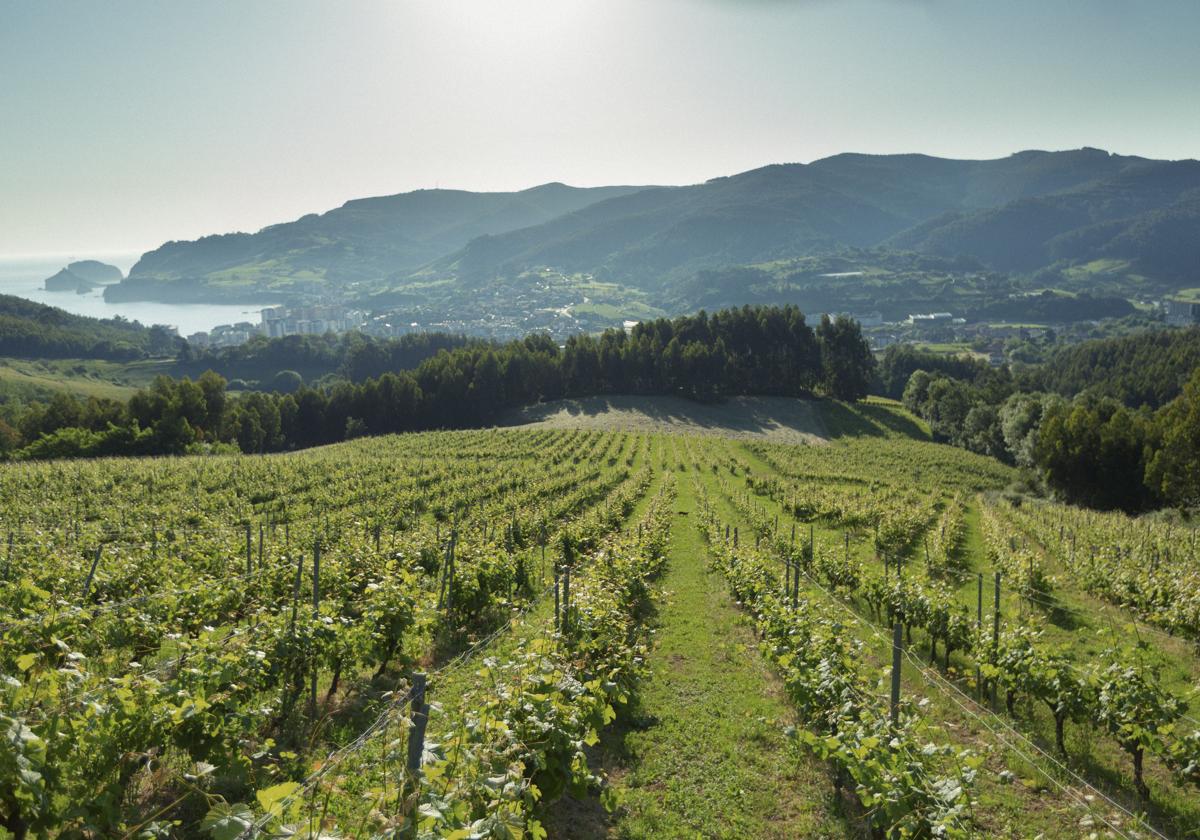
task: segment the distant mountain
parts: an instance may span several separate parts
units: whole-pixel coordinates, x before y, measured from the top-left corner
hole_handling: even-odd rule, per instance
[[[1050,194],[1016,200],[993,208],[947,213],[890,238],[885,244],[902,249],[917,250],[940,255],[969,254],[1000,270],[1029,271],[1063,260],[1119,259],[1138,262],[1142,269],[1166,279],[1183,279],[1195,275],[1200,261],[1200,161],[1163,162],[1140,161],[1109,177]]]
[[[844,307],[849,300],[834,287],[855,284],[853,305],[870,305],[872,282],[858,270],[937,260],[938,271],[1014,273],[1037,285],[1120,297],[1193,285],[1200,256],[1200,163],[1158,161],[1084,148],[1065,152],[1025,151],[997,160],[951,160],[916,154],[894,155],[841,154],[808,164],[777,164],[691,186],[576,189],[555,183],[516,193],[476,193],[436,190],[349,202],[339,209],[247,234],[231,234],[168,244],[143,256],[123,283],[106,288],[106,298],[215,301],[284,299],[299,292],[338,292],[344,297],[423,313],[421,318],[454,320],[464,312],[495,311],[501,302],[513,308],[583,306],[616,320],[657,306],[660,311],[686,311],[705,302],[740,303],[739,278],[755,278],[754,298]],[[866,254],[875,256],[851,259],[841,273],[825,269],[799,281],[796,260]],[[892,299],[897,308],[926,300],[913,269],[905,267],[909,293]],[[801,284],[820,284],[820,294],[797,298],[792,292]],[[546,301],[547,283],[555,284],[555,302]]]
[[[768,262],[832,249],[885,244],[942,255],[966,254],[998,267],[997,252],[1011,248],[1011,240],[989,251],[990,239],[967,241],[957,251],[920,232],[1005,209],[1015,218],[1014,230],[1040,231],[1045,221],[1032,213],[1040,197],[1076,191],[1079,224],[1090,224],[1105,211],[1087,207],[1089,201],[1102,201],[1116,188],[1104,186],[1126,179],[1132,207],[1145,209],[1170,199],[1151,173],[1158,166],[1173,166],[1086,149],[1072,152],[1025,152],[994,161],[947,160],[920,155],[881,156],[844,154],[807,164],[775,165],[689,187],[649,190],[601,202],[540,226],[473,241],[466,248],[436,264],[445,272],[472,278],[514,273],[542,263],[568,271],[584,271],[639,287],[652,287],[689,276],[703,269]]]
[[[806,253],[841,244],[866,245],[907,227],[912,222],[888,208],[831,190],[801,166],[776,166],[695,186],[651,189],[605,201],[535,227],[472,241],[464,250],[434,265],[434,269],[482,280],[493,274],[511,274],[539,264],[569,272],[591,272],[629,285],[651,288],[667,280],[710,266],[756,262]]]
[[[44,282],[45,289],[49,291],[66,291],[80,293],[85,293],[101,286],[120,282],[124,278],[118,267],[93,260],[84,260],[71,263]]]
[[[480,193],[452,190],[425,190],[389,196],[354,200],[324,214],[309,214],[295,221],[271,226],[256,233],[235,233],[210,236],[187,242],[170,242],[142,256],[123,283],[105,290],[108,300],[154,299],[171,301],[264,300],[313,289],[340,288],[379,281],[398,272],[412,271],[482,235],[497,234],[543,222],[595,202],[637,191],[637,187],[574,188],[558,182],[518,192]]]

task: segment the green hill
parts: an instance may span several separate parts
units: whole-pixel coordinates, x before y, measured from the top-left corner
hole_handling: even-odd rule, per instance
[[[699,270],[765,262],[850,247],[885,245],[943,256],[967,255],[992,263],[991,237],[956,249],[945,247],[921,232],[1006,207],[1020,230],[1045,224],[1045,213],[1035,214],[1039,197],[1077,190],[1077,226],[1091,223],[1105,212],[1089,205],[1110,199],[1105,190],[1086,191],[1087,185],[1108,183],[1126,173],[1159,172],[1153,162],[1088,149],[1072,152],[1025,152],[992,162],[950,160],[918,155],[880,156],[845,154],[806,164],[770,166],[688,187],[654,189],[611,199],[536,227],[474,241],[461,252],[436,264],[445,271],[474,279],[509,274],[537,265],[549,265],[568,272],[589,272],[636,287],[652,287],[694,275]],[[1164,189],[1148,175],[1120,182],[1139,211],[1159,208],[1178,197],[1180,190]]]
[[[479,193],[433,190],[349,202],[334,210],[261,230],[166,244],[142,257],[126,280],[105,290],[109,300],[215,301],[281,299],[313,292],[433,312],[452,320],[478,310],[495,292],[518,308],[549,305],[537,291],[548,276],[579,285],[604,282],[617,291],[603,302],[632,313],[631,302],[662,312],[686,312],[696,307],[778,299],[739,285],[745,278],[731,270],[807,260],[854,256],[853,271],[932,259],[953,273],[992,271],[1038,277],[1044,286],[1121,297],[1169,292],[1191,283],[1200,250],[1200,161],[1154,161],[1084,148],[1067,152],[1025,151],[997,160],[951,160],[922,155],[843,154],[806,164],[777,164],[689,186],[576,189],[555,183],[516,193]],[[898,310],[926,302],[938,308],[963,309],[954,292],[942,287],[888,298]],[[847,295],[834,293],[782,299],[819,307],[871,305],[872,293]],[[712,278],[704,273],[721,272],[723,293],[707,303]]]
[[[169,242],[141,257],[124,282],[105,290],[106,300],[161,300],[173,302],[277,298],[313,288],[342,288],[380,280],[398,271],[411,271],[483,235],[500,233],[542,222],[599,200],[631,192],[633,187],[576,188],[554,183],[512,193],[476,193],[453,190],[424,190],[389,196],[354,200],[323,214],[310,214],[292,222],[273,225],[255,233],[233,233],[210,236],[189,242]]]
[[[1200,229],[1200,161],[1145,162],[1132,165],[1114,177],[1095,181],[1062,192],[1017,200],[999,207],[944,215],[889,239],[886,245],[941,255],[970,254],[999,270],[1030,271],[1065,260],[1121,259],[1131,261],[1167,280],[1185,280],[1193,270],[1200,252],[1196,234]]]
[[[99,319],[71,314],[60,309],[8,295],[0,295],[0,356],[33,359],[97,359],[125,361],[156,356],[172,356],[177,352],[180,339],[163,327],[147,326],[119,318]]]

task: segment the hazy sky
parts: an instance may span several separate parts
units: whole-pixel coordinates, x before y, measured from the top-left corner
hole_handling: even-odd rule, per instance
[[[1200,0],[444,0],[232,2],[0,2],[0,254],[150,249],[164,241],[265,225],[337,206],[347,199],[435,186],[504,191],[556,180],[581,185],[612,183],[689,183],[774,162],[808,161],[842,151],[921,152],[958,157],[1000,157],[1018,149],[1094,147],[1154,157],[1200,157]]]

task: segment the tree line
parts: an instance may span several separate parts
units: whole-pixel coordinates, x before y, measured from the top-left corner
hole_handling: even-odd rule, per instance
[[[70,314],[60,309],[8,295],[0,295],[0,356],[39,359],[83,358],[116,361],[130,361],[144,358],[175,355],[184,342],[166,328],[160,326],[146,327],[135,321],[129,321],[122,318],[100,319]]]
[[[292,393],[251,392],[232,395],[223,376],[208,370],[196,379],[160,377],[125,403],[92,397],[84,401],[62,393],[46,404],[32,403],[20,416],[0,425],[0,451],[12,458],[35,458],[173,454],[219,449],[270,452],[330,443],[360,436],[429,429],[481,427],[495,423],[508,409],[544,400],[610,394],[676,395],[703,400],[746,394],[804,396],[819,392],[840,400],[862,399],[874,377],[875,361],[856,321],[823,317],[814,330],[797,307],[748,307],[640,323],[631,329],[570,337],[562,348],[543,332],[501,345],[472,343],[439,352],[410,370],[398,370],[358,382],[342,381],[328,387],[302,386]]]
[[[1097,508],[1137,512],[1164,506],[1191,508],[1200,504],[1200,364],[1188,362],[1200,342],[1200,330],[1191,329],[1089,342],[1062,352],[1044,366],[1015,373],[966,361],[937,361],[911,371],[902,394],[904,405],[927,422],[934,438],[1029,469],[1046,487],[1070,502]],[[920,362],[923,354],[907,349],[884,359],[880,372],[885,382],[892,383],[909,367]],[[1144,365],[1142,377],[1135,374],[1137,359]]]
[[[359,382],[391,372],[411,369],[443,350],[450,350],[469,345],[484,346],[490,341],[445,333],[416,333],[388,339],[376,339],[358,332],[344,334],[298,335],[275,338],[256,336],[238,346],[200,349],[186,343],[178,352],[175,368],[176,374],[194,377],[210,369],[230,381],[230,390],[266,390],[295,391],[304,381],[313,382],[324,377],[334,377]]]
[[[1086,392],[1112,398],[1131,408],[1147,405],[1158,409],[1178,396],[1194,370],[1200,366],[1200,328],[1192,327],[1184,329],[1154,329],[1114,338],[1093,340],[1059,348],[1041,365],[1022,371],[1020,384],[1023,390],[1053,392],[1068,396]]]

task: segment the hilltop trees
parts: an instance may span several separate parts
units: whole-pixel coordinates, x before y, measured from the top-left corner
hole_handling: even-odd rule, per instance
[[[874,362],[856,321],[824,318],[815,332],[795,306],[746,308],[640,323],[628,332],[612,329],[598,336],[575,335],[561,348],[546,335],[534,335],[503,345],[475,341],[439,351],[410,371],[387,372],[359,383],[342,381],[328,388],[305,387],[298,374],[285,370],[273,378],[278,391],[227,398],[225,379],[209,370],[196,380],[161,377],[123,405],[109,401],[80,402],[67,395],[29,409],[18,422],[25,447],[17,457],[144,453],[175,454],[214,444],[234,444],[243,452],[262,452],[332,443],[353,436],[439,428],[477,427],[495,423],[506,409],[547,399],[608,394],[669,394],[701,399],[752,394],[807,396],[818,390],[838,399],[863,398],[874,373]],[[361,369],[379,363],[377,351],[365,343],[353,350],[351,366]],[[417,342],[414,349],[433,347],[438,342]],[[57,435],[52,444],[37,442],[47,435]],[[81,428],[87,435],[64,431]]]
[[[1179,395],[1155,410],[1156,394],[1170,393],[1169,382],[1179,375],[1181,361],[1200,331],[1188,330],[1169,338],[1122,339],[1109,346],[1097,343],[1087,354],[1075,354],[1068,358],[1093,357],[1092,368],[1102,373],[1092,385],[1085,379],[1071,380],[1083,390],[1070,400],[1056,393],[1030,393],[1012,389],[1050,377],[1022,374],[1016,383],[991,375],[976,377],[974,383],[919,369],[910,375],[902,397],[905,406],[928,422],[935,438],[1029,468],[1052,491],[1069,501],[1097,508],[1134,512],[1165,504],[1183,508],[1200,506],[1200,369],[1194,369]],[[1149,367],[1139,383],[1131,366],[1151,347],[1168,347],[1171,357]],[[1120,368],[1124,385],[1106,380],[1102,372]],[[1136,408],[1129,405],[1142,388],[1149,397]],[[1060,371],[1052,375],[1068,382],[1067,374]],[[1106,393],[1115,387],[1121,398]]]
[[[1177,397],[1193,372],[1200,366],[1200,328],[1149,330],[1119,337],[1089,341],[1056,350],[1046,364],[1021,371],[1021,390],[1054,392],[1067,396],[1088,392],[1118,400],[1130,408],[1147,405],[1153,408],[1161,407]]]
[[[1200,368],[1198,368],[1186,385],[1181,396],[1161,411],[1156,418],[1154,432],[1156,450],[1150,458],[1146,468],[1146,483],[1155,492],[1182,505],[1193,506],[1200,505]]]
[[[1031,467],[1036,463],[1037,434],[1043,414],[1048,404],[1063,403],[1062,399],[1056,396],[1017,393],[1010,396],[1000,407],[999,416],[1004,443],[1013,460],[1018,466]]]
[[[1035,452],[1035,460],[1048,485],[1067,497],[1089,506],[1107,509],[1118,508],[1128,511],[1136,511],[1146,506],[1153,496],[1140,479],[1145,473],[1145,449],[1151,427],[1149,413],[1132,412],[1113,399],[1084,397],[1069,403],[1056,403],[1047,408],[1040,424]]]
[[[841,315],[832,321],[828,315],[824,315],[816,333],[819,340],[822,376],[821,381],[826,391],[836,399],[849,400],[859,400],[866,396],[874,369],[874,358],[857,322]]]
[[[909,344],[893,344],[887,348],[879,365],[879,374],[883,395],[900,400],[915,371],[924,371],[926,375],[939,374],[971,382],[987,373],[990,368],[986,362],[969,355],[951,355],[920,350]]]

